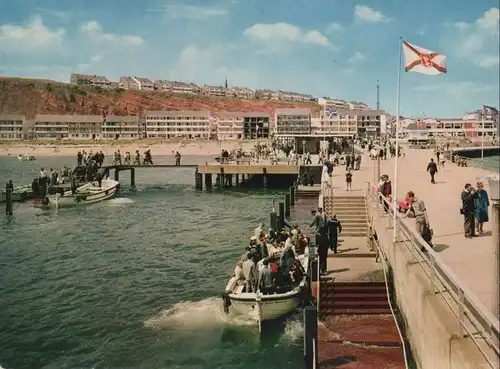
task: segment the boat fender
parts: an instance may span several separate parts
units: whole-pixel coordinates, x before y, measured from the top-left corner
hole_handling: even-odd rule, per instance
[[[229,297],[229,295],[226,291],[222,291],[224,292],[221,292],[221,296],[223,301],[223,305],[224,313],[228,314],[229,312],[229,308],[231,305],[231,301]]]

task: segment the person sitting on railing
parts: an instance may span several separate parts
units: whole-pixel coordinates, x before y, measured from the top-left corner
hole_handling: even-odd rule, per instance
[[[424,202],[416,197],[413,191],[408,191],[407,196],[411,202],[409,207],[407,211],[403,216],[403,218],[410,217],[414,217],[416,221],[416,230],[419,235],[432,247],[431,238],[432,240],[432,230],[431,230],[425,205]],[[424,246],[420,250],[425,251]]]

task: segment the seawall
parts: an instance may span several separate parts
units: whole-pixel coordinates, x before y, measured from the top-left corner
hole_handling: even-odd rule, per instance
[[[468,149],[461,149],[453,150],[453,154],[456,155],[468,158],[480,158],[481,156],[481,151],[482,151],[481,147],[476,147],[478,148]],[[500,148],[496,147],[485,147],[483,151],[484,151],[484,157],[495,156],[496,156],[500,155]]]

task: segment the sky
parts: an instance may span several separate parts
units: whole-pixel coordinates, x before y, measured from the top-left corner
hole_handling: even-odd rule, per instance
[[[376,106],[376,84],[380,81],[380,107],[393,115],[397,113],[398,70],[400,72],[400,115],[415,117],[456,117],[479,108],[483,104],[499,107],[499,17],[498,0],[258,0],[37,0],[0,0],[0,75],[45,78],[68,82],[72,73],[104,75],[116,82],[120,76],[132,76],[222,85],[227,77],[229,86],[277,89],[311,94],[317,97],[328,97],[360,101]],[[433,76],[404,71],[404,60],[399,63],[400,39],[446,56],[447,73]]]

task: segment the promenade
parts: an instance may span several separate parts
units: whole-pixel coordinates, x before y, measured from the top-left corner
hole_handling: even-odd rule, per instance
[[[406,193],[411,190],[426,204],[431,227],[434,232],[433,242],[435,246],[434,250],[439,253],[441,259],[446,262],[463,283],[468,287],[491,312],[495,312],[498,302],[494,300],[494,293],[495,285],[489,282],[494,280],[494,247],[491,234],[491,206],[490,210],[490,222],[484,224],[485,235],[466,240],[463,230],[463,217],[459,211],[461,204],[460,195],[466,182],[475,185],[479,178],[494,172],[474,167],[460,167],[449,162],[445,163],[444,169],[440,169],[436,176],[436,184],[431,184],[426,168],[431,157],[435,158],[432,150],[425,150],[411,149],[406,151],[406,156],[399,159],[398,164],[399,177],[397,199],[402,200]],[[371,160],[365,152],[360,171],[353,171],[353,190],[361,192],[367,188],[367,182],[378,184],[376,174],[377,160]],[[334,186],[335,196],[342,195],[345,191],[344,168],[335,168]],[[381,160],[380,174],[388,174],[392,184],[394,198],[394,159]],[[485,189],[489,192],[488,181],[484,181]],[[408,223],[412,223],[415,219],[404,219]]]

